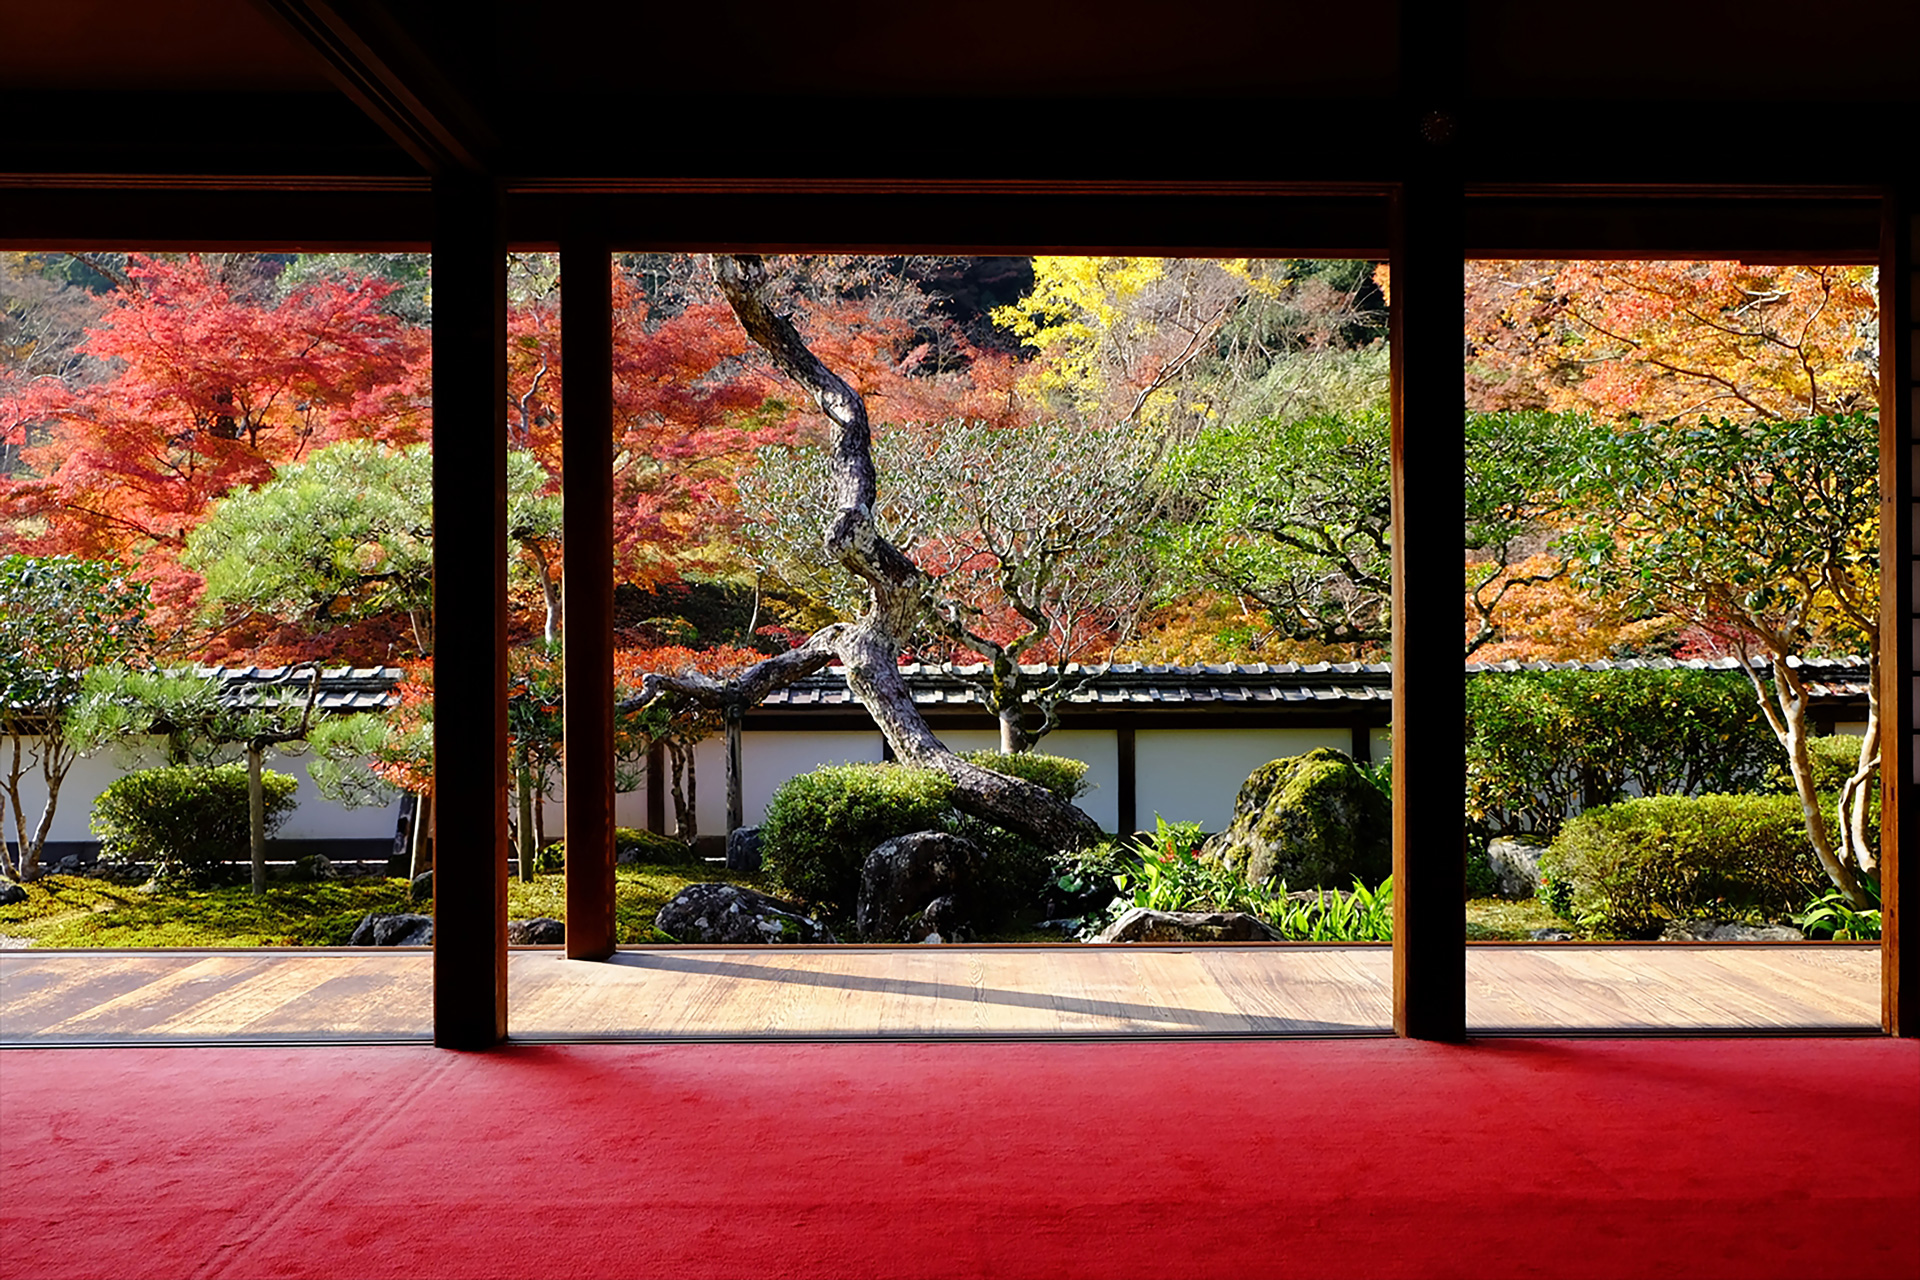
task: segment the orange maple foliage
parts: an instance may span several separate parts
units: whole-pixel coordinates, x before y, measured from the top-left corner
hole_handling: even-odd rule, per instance
[[[1665,650],[1683,628],[1680,620],[1665,615],[1644,619],[1632,618],[1614,604],[1587,596],[1562,576],[1544,582],[1516,584],[1502,597],[1496,616],[1499,636],[1474,652],[1467,661],[1478,663],[1549,661],[1583,661],[1638,656],[1653,648]],[[1518,578],[1551,573],[1557,561],[1544,552],[1509,565],[1506,576]],[[1480,622],[1470,603],[1463,604],[1466,640],[1472,641]],[[1478,583],[1487,566],[1468,564],[1465,581],[1469,587]]]
[[[238,295],[195,255],[172,261],[134,255],[127,271],[136,288],[117,290],[81,350],[118,371],[113,376],[74,387],[51,377],[0,387],[0,427],[24,441],[30,429],[45,436],[22,451],[35,476],[0,483],[0,540],[13,549],[124,560],[159,548],[165,564],[213,501],[236,487],[259,484],[315,446],[353,437],[403,445],[425,438],[431,423],[426,381],[427,339],[380,308],[392,286],[381,280],[345,277],[312,281],[273,302]]]
[[[1470,262],[1466,279],[1469,408],[1535,408],[1583,411],[1606,417],[1804,417],[1870,407],[1878,389],[1872,353],[1878,314],[1871,268],[1854,266],[1778,266],[1719,261],[1645,261],[1637,262]]]

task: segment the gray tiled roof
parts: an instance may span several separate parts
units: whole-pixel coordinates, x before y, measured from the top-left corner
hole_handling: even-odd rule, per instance
[[[1391,701],[1392,667],[1387,663],[1245,664],[1170,665],[1117,663],[1105,668],[1070,665],[1070,678],[1085,682],[1070,695],[1068,705],[1088,709],[1129,709],[1167,707],[1249,710],[1284,706],[1338,706]],[[323,668],[318,707],[333,712],[379,710],[397,703],[395,688],[405,673],[399,667]],[[915,664],[901,667],[919,708],[977,709],[982,703],[973,683],[985,678],[985,664]],[[1466,674],[1586,670],[1700,670],[1736,672],[1734,658],[1681,660],[1658,658],[1590,661],[1465,664]],[[772,710],[854,709],[861,705],[846,684],[844,668],[835,664],[770,695],[760,706]],[[1868,671],[1863,657],[1795,659],[1792,665],[1802,673],[1810,696],[1817,700],[1856,701],[1866,696]],[[309,667],[195,668],[201,676],[219,675],[235,693],[276,688],[287,698],[303,697]],[[1049,668],[1031,664],[1022,670],[1043,677]]]
[[[1386,664],[1332,663],[1308,664],[1207,664],[1190,667],[1117,663],[1105,668],[1069,665],[1069,681],[1082,684],[1069,695],[1069,706],[1123,708],[1171,705],[1235,707],[1390,701],[1392,672]],[[978,707],[982,703],[974,684],[985,681],[985,664],[907,664],[901,668],[919,708]],[[769,696],[760,706],[770,710],[859,705],[846,683],[843,667],[831,666]],[[1030,675],[1045,677],[1051,668],[1032,664],[1021,668]]]
[[[1116,663],[1105,669],[1071,664],[1069,676],[1086,682],[1069,696],[1068,706],[1109,709],[1178,706],[1217,709],[1318,705],[1328,706],[1391,701],[1392,667],[1385,663],[1145,665]],[[985,665],[907,664],[902,667],[917,706],[927,709],[979,707],[982,701],[972,684],[985,679]],[[1739,670],[1734,658],[1712,660],[1636,659],[1565,662],[1465,664],[1466,674],[1569,670]],[[1805,675],[1809,696],[1821,700],[1854,700],[1866,697],[1867,666],[1861,658],[1797,659],[1791,664]],[[840,666],[831,666],[767,697],[762,708],[788,710],[859,706]],[[1029,674],[1045,677],[1048,667],[1023,666]]]
[[[347,667],[321,668],[316,709],[332,712],[380,711],[398,703],[397,686],[406,673],[399,667]],[[216,676],[222,680],[230,697],[237,699],[267,696],[280,700],[303,702],[313,667],[300,665],[289,667],[194,667],[193,673],[204,678]]]

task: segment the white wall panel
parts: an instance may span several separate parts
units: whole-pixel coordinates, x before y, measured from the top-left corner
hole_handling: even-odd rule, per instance
[[[1207,729],[1203,730],[1139,730],[1136,736],[1137,805],[1136,818],[1142,828],[1151,828],[1156,813],[1170,821],[1197,821],[1208,831],[1222,830],[1231,820],[1234,799],[1245,780],[1257,767],[1274,759],[1302,754],[1322,746],[1346,752],[1351,749],[1351,729],[1337,727],[1324,729],[1264,730]]]

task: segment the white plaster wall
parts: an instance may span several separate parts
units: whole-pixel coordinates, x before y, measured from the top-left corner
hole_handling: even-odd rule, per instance
[[[306,772],[306,758],[268,757],[266,768],[293,776],[297,781],[296,808],[275,836],[285,839],[354,839],[392,837],[397,820],[399,799],[385,805],[349,809],[323,798]],[[49,839],[55,841],[91,841],[96,839],[89,826],[93,804],[103,790],[126,772],[165,764],[164,746],[159,738],[130,748],[112,748],[76,762],[63,783]],[[22,802],[29,830],[33,829],[45,804],[46,788],[36,767],[24,779]],[[11,760],[11,739],[0,741],[0,749]],[[4,825],[9,839],[14,838],[10,813]]]
[[[758,825],[764,818],[766,806],[774,791],[790,778],[824,764],[878,762],[883,759],[883,743],[878,731],[789,732],[745,731],[742,737],[742,791],[743,821],[748,825]],[[724,738],[717,736],[702,741],[694,750],[698,782],[695,817],[702,836],[726,835],[726,787]],[[672,804],[668,799],[667,825],[673,826]]]
[[[1392,752],[1392,735],[1390,727],[1377,727],[1370,730],[1369,737],[1370,762],[1376,764],[1390,759]]]
[[[1136,819],[1143,829],[1152,829],[1155,813],[1169,821],[1198,821],[1207,831],[1219,831],[1230,823],[1237,790],[1257,767],[1275,759],[1303,754],[1320,746],[1350,752],[1353,736],[1347,727],[1319,729],[1247,729],[1139,730],[1136,735]]]
[[[641,763],[633,775],[635,786],[633,790],[616,793],[614,808],[615,826],[644,829],[646,825],[646,767]],[[550,794],[544,799],[542,820],[547,839],[560,839],[564,836],[565,804],[564,787],[560,778],[556,776]]]
[[[791,778],[830,763],[875,763],[884,759],[883,740],[877,731],[791,732],[746,731],[742,741],[743,770],[742,797],[745,823],[757,826],[764,818],[767,804],[777,788]],[[1116,735],[1109,731],[1061,730],[1047,736],[1040,749],[1088,763],[1089,793],[1080,800],[1083,808],[1108,831],[1117,822],[1118,760]],[[697,778],[696,816],[700,834],[716,836],[725,834],[725,775],[724,740],[717,736],[703,741],[694,749]],[[951,730],[941,733],[942,740],[956,752],[998,748],[996,730]],[[558,834],[558,814],[549,810],[549,834]],[[644,825],[644,803],[640,804],[641,821],[627,825]],[[670,800],[667,817],[670,828],[673,823]]]
[[[1088,790],[1076,803],[1106,831],[1115,831],[1118,820],[1118,742],[1116,733],[1110,730],[1056,730],[1042,738],[1035,749],[1039,752],[1079,760],[1088,764]],[[948,730],[940,733],[941,740],[956,753],[999,749],[998,730]]]

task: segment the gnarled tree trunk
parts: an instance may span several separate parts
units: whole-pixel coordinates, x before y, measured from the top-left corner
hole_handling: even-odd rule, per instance
[[[766,270],[758,255],[714,255],[713,268],[720,287],[747,334],[765,350],[777,368],[811,395],[831,424],[830,453],[838,506],[824,533],[827,553],[867,585],[870,604],[857,623],[827,629],[802,648],[817,654],[826,649],[846,667],[849,686],[859,696],[899,760],[945,773],[955,783],[955,807],[1058,849],[1078,847],[1101,837],[1099,826],[1080,809],[1037,786],[961,760],[934,736],[916,709],[899,667],[900,641],[926,609],[927,582],[914,562],[880,535],[873,517],[877,488],[867,410],[862,397],[812,353],[790,320],[774,311],[765,299]]]

